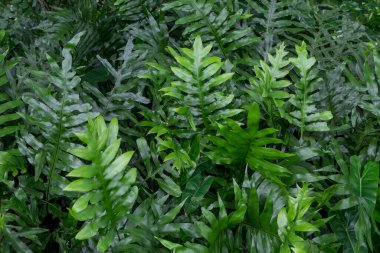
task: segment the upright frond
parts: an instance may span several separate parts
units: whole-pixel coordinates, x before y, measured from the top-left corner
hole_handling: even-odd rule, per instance
[[[297,78],[295,85],[295,93],[289,100],[291,107],[286,111],[282,111],[283,116],[292,124],[297,125],[300,129],[300,138],[303,139],[304,132],[309,131],[328,131],[329,129],[326,121],[330,120],[332,117],[331,111],[322,111],[316,107],[316,103],[323,99],[318,92],[320,88],[322,80],[319,78],[317,70],[314,66],[316,62],[314,57],[309,58],[306,44],[302,43],[300,46],[296,46],[297,57],[288,59],[292,63],[296,70]]]
[[[86,117],[90,114],[91,105],[83,102],[76,90],[81,80],[73,68],[72,61],[71,51],[79,41],[82,34],[80,33],[75,36],[65,47],[62,51],[63,60],[61,67],[49,56],[47,56],[51,69],[51,73],[39,71],[31,71],[38,79],[29,79],[26,81],[31,91],[23,96],[23,101],[27,104],[26,111],[22,115],[27,125],[26,129],[22,132],[21,137],[18,141],[19,150],[27,157],[29,162],[35,166],[35,180],[39,179],[41,173],[47,177],[48,181],[45,190],[48,199],[51,192],[58,195],[62,195],[62,189],[68,181],[61,175],[62,171],[69,171],[79,163],[66,151],[74,147],[71,139],[74,135],[83,125],[86,121]],[[48,87],[44,86],[44,80],[48,81]]]
[[[112,119],[108,127],[107,127],[103,118],[100,116],[93,121],[89,118],[87,129],[83,132],[75,134],[86,146],[69,151],[77,157],[91,163],[74,168],[66,177],[71,177],[80,178],[73,181],[62,190],[67,191],[83,193],[75,202],[69,210],[70,214],[77,220],[82,221],[87,221],[81,229],[76,235],[76,239],[83,240],[87,239],[99,234],[100,238],[97,244],[98,251],[106,251],[114,240],[119,230],[124,224],[119,220],[124,217],[132,207],[138,195],[138,188],[135,186],[131,187],[136,182],[137,172],[135,168],[130,169],[127,173],[124,172],[133,154],[133,151],[127,152],[117,157],[121,140],[117,139],[118,131],[118,124],[116,119]]]

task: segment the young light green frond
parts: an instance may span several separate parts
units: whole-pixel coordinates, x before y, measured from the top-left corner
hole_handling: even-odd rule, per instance
[[[193,50],[185,49],[181,49],[182,54],[178,54],[173,48],[168,49],[179,65],[171,67],[171,70],[178,79],[172,82],[170,86],[161,89],[165,95],[170,96],[175,98],[175,104],[176,108],[173,108],[179,115],[187,117],[191,128],[196,128],[204,126],[208,126],[210,121],[221,121],[237,114],[241,111],[239,110],[226,108],[232,101],[233,95],[225,95],[219,91],[222,85],[232,77],[233,73],[218,74],[223,66],[223,63],[220,58],[213,56],[208,56],[211,49],[211,45],[204,47],[201,39],[198,35],[195,40],[193,46]]]
[[[84,240],[99,234],[101,238],[96,248],[100,251],[106,251],[112,243],[121,224],[120,220],[132,207],[137,197],[138,190],[136,186],[131,186],[135,183],[137,176],[137,172],[134,167],[125,172],[133,154],[132,150],[117,157],[119,149],[120,141],[115,138],[117,134],[117,120],[113,119],[107,128],[103,118],[99,115],[92,124],[90,120],[86,133],[88,137],[88,141],[85,148],[77,149],[71,151],[72,154],[86,160],[91,161],[90,165],[79,166],[66,176],[80,178],[73,181],[62,190],[66,191],[81,192],[83,195],[77,199],[70,210],[70,214],[76,219],[82,221],[87,221],[84,227],[80,230],[76,236],[77,240]],[[101,232],[99,230],[104,227],[108,228]],[[128,198],[123,198],[128,194]]]
[[[282,117],[286,118],[290,123],[299,127],[300,129],[300,139],[302,140],[305,132],[310,131],[330,131],[327,122],[333,117],[330,111],[323,111],[317,108],[317,103],[323,99],[319,94],[319,90],[321,87],[321,80],[318,76],[317,70],[314,66],[316,62],[315,58],[311,57],[309,58],[306,44],[303,42],[300,46],[296,46],[297,57],[293,57],[289,59],[290,63],[295,67],[295,71],[297,75],[295,82],[295,93],[289,100],[290,105],[285,110],[281,110]]]
[[[279,112],[285,103],[291,96],[286,89],[292,83],[286,79],[289,73],[289,60],[285,58],[288,54],[285,50],[285,45],[281,44],[276,50],[275,57],[268,53],[268,63],[260,60],[260,65],[254,68],[255,77],[251,78],[250,82],[253,87],[253,91],[248,91],[251,96],[257,101],[258,100],[265,110],[270,119],[271,124],[273,124],[273,118],[279,117]]]

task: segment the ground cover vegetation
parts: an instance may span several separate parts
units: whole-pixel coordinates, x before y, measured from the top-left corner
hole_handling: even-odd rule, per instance
[[[357,253],[380,252],[380,195],[379,180],[380,144],[380,2],[376,0],[361,1],[261,0],[1,0],[0,8],[0,252],[53,252],[252,253]]]

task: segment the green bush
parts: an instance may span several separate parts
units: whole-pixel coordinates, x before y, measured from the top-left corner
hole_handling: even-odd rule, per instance
[[[248,0],[175,0],[171,1],[109,0],[64,0],[5,0],[0,3],[0,200],[0,252],[60,252],[237,253],[341,253],[380,252],[380,196],[379,192],[380,132],[380,5],[378,1]]]

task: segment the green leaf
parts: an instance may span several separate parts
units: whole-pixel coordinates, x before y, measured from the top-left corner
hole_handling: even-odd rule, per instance
[[[91,178],[97,175],[99,172],[96,167],[89,165],[83,165],[73,170],[69,173],[68,172],[67,177],[76,177],[87,178]]]
[[[319,229],[314,225],[310,223],[304,221],[298,220],[293,227],[295,231],[310,232],[315,231],[319,231]]]
[[[156,179],[161,189],[165,191],[167,193],[175,197],[180,197],[182,193],[180,186],[175,183],[171,178],[163,174],[161,176],[163,179],[160,178]]]
[[[173,250],[175,250],[182,247],[182,245],[175,243],[171,242],[167,240],[156,237],[154,237],[158,240],[159,240],[162,245],[168,249]]]
[[[79,179],[72,182],[63,189],[64,191],[68,191],[85,192],[90,191],[97,188],[98,184],[97,182],[91,179]]]
[[[130,151],[123,154],[114,160],[106,169],[104,173],[104,177],[107,179],[111,179],[112,178],[116,175],[124,170],[128,164],[134,153],[133,151]]]
[[[279,228],[279,230],[285,229],[286,228],[288,224],[288,220],[286,210],[285,208],[282,208],[279,213],[277,219],[277,224]]]
[[[352,192],[359,200],[359,206],[364,204],[370,213],[373,209],[374,210],[377,198],[378,187],[379,175],[379,164],[374,162],[370,161],[365,164],[364,169],[361,168],[360,161],[358,157],[354,156],[350,158],[350,176],[349,181],[352,188]]]
[[[98,224],[94,222],[91,222],[87,224],[76,234],[75,239],[80,240],[85,240],[94,236],[98,233],[98,228],[99,230]]]
[[[73,211],[78,213],[82,211],[87,208],[88,204],[88,203],[93,196],[91,193],[86,193],[88,194],[83,195],[76,200],[72,208]]]
[[[107,250],[112,243],[114,239],[116,233],[114,229],[112,227],[109,232],[106,235],[102,236],[98,242],[97,246],[97,250],[98,250],[102,252],[108,251]]]
[[[214,180],[211,176],[208,176],[204,178],[203,179],[201,175],[196,175],[198,176],[193,177],[189,180],[188,181],[183,192],[182,197],[183,199],[187,198],[189,200],[185,203],[184,207],[186,211],[186,212],[191,213],[195,211],[201,204],[202,203],[200,203],[209,190]]]
[[[186,201],[186,199],[185,199],[178,205],[174,208],[172,209],[167,213],[161,217],[159,218],[158,223],[159,224],[161,225],[169,223],[173,221],[180,211]]]
[[[101,156],[101,166],[106,166],[110,164],[112,162],[116,155],[119,149],[121,140],[120,139],[115,141],[105,149]]]

